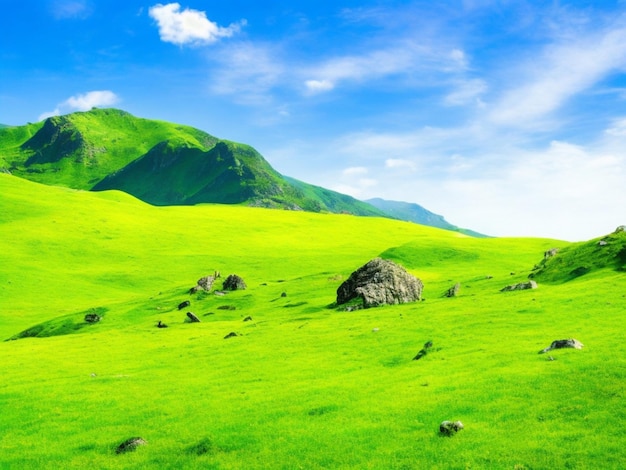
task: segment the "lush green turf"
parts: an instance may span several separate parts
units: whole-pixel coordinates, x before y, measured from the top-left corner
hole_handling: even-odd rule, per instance
[[[626,457],[623,400],[626,371],[624,272],[608,261],[571,280],[537,276],[538,290],[500,293],[503,286],[525,280],[550,247],[575,252],[581,246],[546,239],[477,239],[395,220],[214,205],[153,208],[119,192],[90,193],[44,186],[0,174],[0,338],[7,339],[36,325],[52,336],[0,342],[3,380],[0,384],[0,468],[287,468],[464,469],[623,468]],[[354,270],[378,254],[401,263],[425,282],[424,302],[351,312],[334,309],[336,287]],[[187,294],[198,278],[215,270],[242,275],[249,289],[224,295]],[[585,344],[584,350],[559,350],[543,356],[536,353],[554,340],[573,336]],[[149,444],[130,454],[115,455],[115,446],[132,436],[142,436]],[[450,439],[438,436],[438,425],[444,419],[461,420],[466,428]],[[188,299],[202,323],[187,323],[177,304]],[[85,326],[82,317],[93,310],[102,314],[102,322]],[[419,361],[411,360],[427,340],[434,342],[431,352]],[[459,298],[443,298],[442,292],[458,281],[461,285]],[[154,327],[159,319],[170,326],[166,330]]]

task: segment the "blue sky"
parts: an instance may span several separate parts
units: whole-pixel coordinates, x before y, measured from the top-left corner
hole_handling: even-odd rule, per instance
[[[192,0],[176,3],[143,1],[49,0],[3,1],[0,19],[0,123],[16,125],[93,107],[118,107],[136,115],[192,125],[219,137],[253,145],[280,173],[364,199],[374,197],[419,203],[455,224],[498,236],[543,236],[579,241],[605,234],[626,223],[626,1],[587,2],[466,0],[462,1],[222,1]]]

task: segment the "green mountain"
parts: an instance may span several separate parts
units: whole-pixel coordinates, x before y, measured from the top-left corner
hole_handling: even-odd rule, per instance
[[[346,212],[358,215],[386,216],[383,212],[351,197],[286,178],[274,170],[262,156],[250,146],[219,139],[192,127],[135,117],[126,112],[115,109],[93,109],[89,111],[48,118],[44,122],[0,130],[0,167],[14,175],[42,183],[95,191],[119,189],[154,205],[170,205],[212,203],[240,204],[317,212]]]
[[[379,198],[375,198],[364,201],[381,210],[390,216],[395,218],[420,224],[458,232],[475,237],[487,237],[489,236],[467,229],[460,228],[446,221],[443,216],[434,213],[417,204],[399,201],[386,200]]]

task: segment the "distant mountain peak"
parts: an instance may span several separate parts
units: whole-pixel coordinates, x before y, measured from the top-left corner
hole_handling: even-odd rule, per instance
[[[476,237],[487,237],[486,235],[466,229],[463,229],[446,221],[444,217],[428,210],[418,204],[400,201],[387,200],[380,198],[375,198],[364,201],[383,211],[392,217],[403,220],[447,230],[455,231]]]

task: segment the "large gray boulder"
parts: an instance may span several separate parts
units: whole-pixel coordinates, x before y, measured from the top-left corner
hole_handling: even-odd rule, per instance
[[[421,299],[423,284],[419,279],[409,273],[401,266],[391,261],[375,258],[354,272],[337,290],[337,304],[341,305],[356,299],[361,299],[363,308],[374,307],[389,304],[397,304],[413,302]]]

